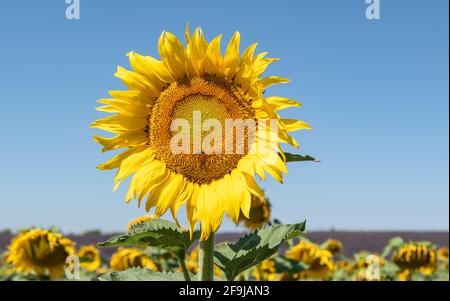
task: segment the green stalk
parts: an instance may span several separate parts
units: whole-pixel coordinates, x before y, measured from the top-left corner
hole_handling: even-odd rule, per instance
[[[191,281],[191,279],[188,270],[186,266],[185,261],[184,259],[178,256],[177,255],[177,259],[180,266],[182,270],[185,280],[186,281]]]
[[[211,233],[208,239],[204,241],[200,241],[199,248],[199,273],[201,281],[213,281],[213,269],[214,263],[213,265],[214,245],[214,233]]]

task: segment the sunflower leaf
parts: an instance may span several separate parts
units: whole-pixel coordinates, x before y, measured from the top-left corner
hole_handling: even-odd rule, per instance
[[[130,268],[124,271],[107,273],[99,277],[99,280],[106,281],[184,281],[183,273],[179,272],[155,272],[151,270],[143,268],[137,267],[133,267],[135,268]],[[191,274],[191,279],[193,276]]]
[[[153,247],[165,250],[173,253],[180,258],[185,258],[188,249],[198,239],[200,234],[198,230],[193,233],[192,240],[188,231],[178,227],[175,223],[165,220],[159,219],[157,220],[149,220],[132,226],[128,234],[117,235],[104,242],[98,244],[99,247],[135,246],[146,247]]]
[[[302,155],[289,153],[285,152],[284,154],[286,158],[286,162],[298,162],[307,161],[320,162],[313,157],[308,155]]]
[[[307,265],[299,261],[289,259],[282,256],[275,256],[274,255],[273,260],[275,263],[276,271],[280,273],[286,272],[291,273],[296,273],[300,272],[304,270],[308,267]]]
[[[391,238],[387,245],[385,247],[383,251],[381,256],[385,258],[403,244],[404,244],[404,240],[400,237],[394,237],[392,238]]]
[[[225,274],[228,280],[233,280],[242,272],[256,265],[275,254],[281,244],[288,240],[304,233],[306,221],[300,223],[284,225],[278,224],[265,227],[241,238],[236,243],[230,243],[220,244],[215,247],[214,258],[214,262]]]

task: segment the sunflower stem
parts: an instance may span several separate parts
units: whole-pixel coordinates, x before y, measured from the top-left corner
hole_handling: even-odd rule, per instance
[[[191,279],[188,270],[186,266],[185,261],[184,259],[178,256],[177,255],[178,262],[182,270],[185,280],[186,281],[191,281]]]
[[[214,233],[212,232],[207,240],[200,241],[199,248],[199,265],[200,281],[213,281],[213,266],[214,244]]]

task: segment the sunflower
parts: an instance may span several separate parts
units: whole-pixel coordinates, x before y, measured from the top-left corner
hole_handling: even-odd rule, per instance
[[[128,221],[127,228],[127,232],[129,233],[131,231],[132,227],[136,225],[144,222],[149,220],[153,220],[155,217],[153,216],[147,215],[145,216],[141,216],[134,219],[129,222]]]
[[[401,269],[404,274],[411,276],[413,271],[418,271],[424,275],[428,276],[432,275],[435,271],[437,267],[437,255],[434,247],[426,243],[419,243],[411,242],[403,245],[396,251],[393,257],[394,263]],[[403,278],[408,279],[405,275]],[[409,273],[405,272],[406,269]]]
[[[139,207],[144,199],[146,212],[155,207],[155,216],[159,217],[169,210],[175,220],[180,207],[185,203],[191,235],[198,221],[201,226],[201,240],[205,240],[218,229],[226,212],[234,223],[238,223],[240,211],[248,218],[251,205],[251,195],[265,196],[255,180],[256,176],[264,180],[267,173],[282,183],[283,174],[287,174],[286,161],[279,143],[286,143],[298,148],[298,142],[288,134],[293,131],[311,128],[307,123],[293,119],[281,118],[278,111],[290,107],[300,107],[300,103],[291,99],[277,96],[266,97],[263,93],[269,86],[290,82],[286,78],[275,76],[261,77],[267,66],[278,59],[266,57],[266,52],[255,54],[256,42],[239,55],[240,34],[236,31],[229,43],[223,56],[221,52],[221,34],[208,43],[205,39],[201,29],[197,28],[192,35],[186,27],[186,47],[170,32],[163,32],[159,39],[158,48],[161,60],[132,52],[128,53],[132,71],[119,66],[115,75],[123,81],[129,90],[122,91],[109,91],[111,98],[98,100],[103,104],[98,110],[114,114],[93,122],[92,127],[108,131],[116,136],[110,137],[94,136],[94,140],[103,146],[102,152],[120,149],[125,149],[107,162],[98,166],[101,170],[118,169],[115,179],[115,188],[128,177],[133,175],[126,197],[127,203],[136,198]]]
[[[378,255],[374,254],[364,254],[363,252],[364,256],[359,256],[353,264],[351,265],[350,270],[353,272],[360,270],[365,270],[375,263],[379,265],[380,266],[385,266],[386,262],[384,258]],[[370,260],[368,260],[368,255],[372,257],[369,257]]]
[[[266,259],[256,266],[252,273],[253,277],[257,280],[266,280],[271,281],[280,280],[281,276],[277,273],[276,272],[276,266],[275,262],[271,259]]]
[[[336,261],[336,268],[340,270],[343,270],[347,272],[350,271],[352,264],[349,260],[343,259]]]
[[[100,266],[101,264],[101,260],[99,250],[93,245],[87,245],[89,246],[85,246],[81,247],[77,254],[80,259],[80,266],[90,272],[96,271]]]
[[[325,249],[331,252],[333,255],[341,253],[343,249],[343,243],[338,240],[332,239],[328,239],[324,244],[324,249]]]
[[[198,258],[198,248],[196,248],[192,250],[192,252],[187,255],[185,261],[186,266],[189,271],[194,274],[198,273],[199,267]],[[179,268],[178,271],[181,271],[181,268]]]
[[[270,205],[269,201],[265,198],[252,195],[251,200],[251,205],[248,219],[242,212],[239,217],[239,221],[243,221],[245,226],[250,229],[260,229],[264,224],[268,224],[270,221]]]
[[[122,271],[132,267],[137,267],[146,268],[156,272],[159,271],[158,266],[154,263],[152,259],[141,251],[141,250],[133,248],[119,248],[112,256],[110,262],[110,266],[112,270],[117,271]]]
[[[298,273],[298,279],[308,279],[325,280],[329,278],[335,269],[335,264],[333,260],[333,256],[331,252],[327,250],[322,249],[315,244],[305,241],[301,241],[300,243],[290,248],[285,254],[286,258],[302,262],[309,266],[307,269]]]
[[[441,260],[445,261],[449,259],[449,251],[448,247],[440,247],[437,252],[438,258]]]
[[[356,259],[348,268],[347,271],[352,276],[352,280],[357,281],[376,281],[385,280],[384,276],[379,272],[379,268],[386,266],[386,260],[382,257],[377,254],[373,254],[363,251],[355,255]]]
[[[64,276],[64,270],[67,257],[75,253],[74,243],[60,234],[37,228],[19,233],[16,237],[12,239],[11,243],[8,247],[7,255],[4,262],[12,265],[15,271],[26,274],[36,274],[40,276],[49,276],[51,280],[59,279]]]

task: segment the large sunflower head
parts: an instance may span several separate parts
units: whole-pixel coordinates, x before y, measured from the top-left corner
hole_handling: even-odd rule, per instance
[[[149,269],[156,272],[160,270],[154,261],[148,256],[140,250],[135,248],[119,248],[111,257],[110,262],[110,266],[112,270],[117,271],[122,271],[134,267],[148,268]]]
[[[79,249],[78,254],[77,254],[80,259],[80,266],[88,271],[92,272],[96,270],[100,267],[101,263],[101,259],[99,250],[93,245],[86,245],[88,246],[83,246]]]
[[[26,274],[34,273],[41,276],[49,276],[51,280],[63,278],[64,274],[64,270],[67,256],[75,254],[74,243],[60,234],[41,229],[34,229],[27,231],[23,231],[16,236],[8,247],[8,254],[6,258],[7,262],[12,265],[15,271]]]
[[[251,195],[265,196],[255,180],[255,175],[264,180],[266,172],[282,183],[282,176],[287,173],[285,158],[279,143],[286,143],[298,147],[298,143],[288,133],[302,129],[309,129],[309,125],[302,121],[280,118],[279,110],[291,107],[300,107],[299,103],[291,99],[277,96],[266,97],[263,93],[271,85],[289,82],[286,78],[275,76],[261,77],[268,65],[277,59],[266,57],[266,52],[255,54],[256,44],[252,44],[240,55],[240,36],[237,31],[229,42],[223,55],[221,51],[221,34],[208,43],[205,39],[201,29],[196,29],[192,35],[187,28],[185,46],[171,33],[163,32],[159,39],[158,48],[161,59],[140,55],[134,52],[128,53],[132,71],[119,67],[116,74],[129,89],[124,91],[110,91],[111,98],[98,100],[105,105],[98,109],[113,115],[95,121],[91,126],[114,133],[113,137],[93,137],[103,147],[103,151],[123,149],[121,153],[97,167],[105,170],[119,168],[115,180],[115,187],[126,178],[133,175],[126,198],[127,202],[135,198],[139,206],[144,200],[146,211],[155,208],[155,217],[163,215],[169,208],[175,220],[179,208],[185,203],[191,234],[199,220],[201,227],[201,240],[205,239],[219,227],[225,213],[237,224],[240,211],[248,218],[251,205]]]
[[[429,275],[433,274],[437,267],[437,255],[434,247],[426,243],[421,243],[411,242],[405,244],[398,249],[395,253],[393,257],[393,262],[403,270],[408,270],[413,271],[417,270],[425,275]]]

